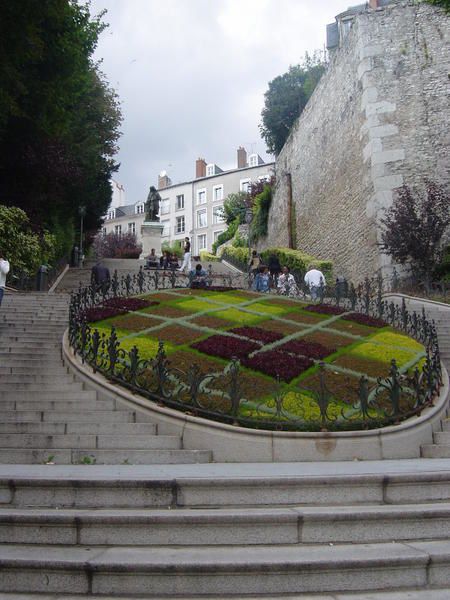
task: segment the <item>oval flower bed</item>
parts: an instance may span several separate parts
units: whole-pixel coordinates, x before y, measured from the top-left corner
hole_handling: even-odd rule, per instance
[[[317,398],[319,393],[334,403],[333,414],[336,419],[359,398],[362,376],[370,389],[377,387],[377,377],[387,378],[395,358],[400,375],[409,373],[424,360],[425,352],[423,345],[390,327],[378,319],[333,306],[307,304],[290,300],[285,302],[280,298],[241,293],[237,290],[181,291],[175,289],[157,293],[152,301],[152,294],[146,294],[145,298],[115,299],[85,313],[93,329],[97,327],[103,335],[114,324],[121,347],[130,351],[135,345],[142,357],[149,358],[149,348],[156,349],[160,339],[166,343],[168,382],[180,397],[195,384],[197,408],[207,404],[209,410],[226,411],[226,406],[230,407],[233,393],[238,394],[240,401],[238,413],[243,419],[256,414],[275,419],[304,419],[309,414],[321,414]],[[234,360],[239,360],[242,385],[232,392],[230,364]],[[143,379],[151,387],[156,385],[155,373],[149,368]],[[209,378],[202,366],[205,362],[213,366]],[[198,364],[199,369],[195,378],[189,369]],[[315,409],[308,408],[315,397]]]

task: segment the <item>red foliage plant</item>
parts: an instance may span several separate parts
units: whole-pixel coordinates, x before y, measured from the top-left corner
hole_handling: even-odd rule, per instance
[[[301,356],[308,357],[314,359],[322,359],[329,355],[334,353],[337,349],[333,348],[327,348],[321,344],[314,342],[310,342],[299,339],[297,340],[293,340],[286,343],[279,347],[279,350]]]
[[[155,306],[161,304],[157,301],[140,299],[136,298],[126,298],[116,297],[106,300],[103,304],[104,307],[118,308],[127,311],[136,311],[151,306]]]
[[[280,333],[255,327],[239,327],[230,330],[230,333],[232,333],[266,344],[274,342],[283,338],[284,336]]]
[[[313,304],[305,307],[304,310],[315,313],[323,314],[328,315],[339,315],[345,313],[345,309],[333,306],[320,304]]]
[[[342,317],[343,320],[353,321],[359,324],[365,325],[373,327],[384,327],[388,324],[382,320],[366,315],[358,313],[352,313]]]
[[[241,359],[260,347],[260,345],[254,342],[240,339],[229,336],[219,335],[214,335],[204,340],[191,344],[191,347],[211,356],[218,356],[222,358],[229,359],[236,358]]]
[[[310,358],[304,357],[292,356],[279,350],[270,350],[272,351],[263,352],[256,354],[252,357],[243,358],[241,363],[245,366],[254,370],[259,371],[273,377],[278,377],[282,380],[289,382],[312,366],[315,363]]]
[[[88,322],[95,322],[99,321],[116,316],[126,314],[127,310],[122,308],[114,307],[108,307],[100,306],[87,309],[84,313],[84,319]]]

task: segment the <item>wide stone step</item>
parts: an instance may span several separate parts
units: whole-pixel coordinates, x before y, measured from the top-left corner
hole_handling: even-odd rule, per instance
[[[51,410],[75,412],[80,411],[82,412],[92,410],[115,410],[115,402],[112,400],[66,400],[62,398],[58,400],[6,400],[0,399],[0,411],[9,411],[14,410],[23,411],[32,410],[49,411]]]
[[[153,548],[122,547],[102,548],[63,546],[4,545],[0,550],[0,587],[5,591],[38,592],[63,592],[69,588],[72,593],[123,594],[162,597],[183,593],[184,597],[194,594],[207,594],[218,597],[225,593],[234,593],[241,597],[253,594],[281,594],[349,590],[360,591],[443,585],[449,584],[450,542],[415,542],[408,544],[364,544],[324,546],[320,545],[304,546],[293,545],[273,546],[229,546],[190,548],[165,547]]]
[[[58,377],[67,376],[69,375],[66,368],[59,362],[55,365],[54,360],[50,358],[46,360],[42,358],[40,360],[32,362],[28,361],[20,361],[13,365],[11,360],[6,366],[3,361],[0,367],[0,376],[7,376],[8,380],[10,375],[16,375],[25,376],[29,378],[34,377],[38,377],[42,380],[47,379],[53,379],[56,371]],[[51,376],[45,372],[45,369],[51,369]]]
[[[35,509],[0,509],[0,543],[73,544],[89,545],[142,546],[176,545],[181,546],[267,544],[294,544],[375,543],[387,541],[395,542],[410,540],[435,540],[448,538],[450,518],[450,503],[441,505],[340,507],[337,511],[334,507],[312,507],[228,509],[206,509],[201,511],[188,509],[164,510],[135,509],[97,510],[93,511],[64,509],[51,510]]]
[[[0,350],[0,362],[2,366],[6,366],[9,364],[19,364],[19,361],[28,361],[35,362],[52,360],[56,363],[60,362],[61,358],[61,351],[60,346],[56,346],[47,348],[46,348],[44,353],[42,347],[39,351],[32,352],[28,352],[24,349],[14,350],[9,349],[7,350]]]
[[[134,449],[138,450],[151,449],[180,449],[181,443],[179,436],[159,435],[131,435],[83,434],[68,433],[61,435],[57,434],[53,435],[41,434],[0,434],[0,448],[19,448],[30,449],[49,448],[96,449]]]
[[[0,390],[0,400],[6,400],[4,401],[14,400],[33,401],[37,402],[50,400],[79,401],[89,401],[94,402],[97,398],[97,393],[94,391],[83,390],[80,386],[78,390],[73,389],[76,385],[68,388],[68,391],[56,391],[46,390],[41,392],[15,391],[12,390],[8,391]]]
[[[44,464],[50,462],[60,465],[66,464],[81,465],[151,465],[203,463],[210,462],[212,457],[209,451],[186,450],[180,449],[136,449],[132,448],[116,449],[74,448],[70,449],[53,447],[26,449],[0,448],[0,464]]]
[[[434,442],[437,444],[450,445],[450,431],[443,431],[441,432],[436,432],[433,434]]]
[[[64,393],[65,391],[72,392],[83,390],[83,385],[79,382],[75,381],[67,383],[59,382],[53,382],[49,383],[44,386],[42,383],[30,382],[24,382],[22,379],[20,383],[12,383],[8,381],[2,381],[2,390],[7,393],[11,393],[15,391],[19,392],[42,392],[45,388],[45,392],[51,392]]]
[[[53,385],[59,384],[60,385],[65,385],[76,381],[74,376],[69,374],[65,369],[63,372],[40,374],[27,373],[17,374],[11,374],[4,378],[4,383],[2,380],[2,386],[20,384],[24,385],[29,384],[34,384],[39,383],[41,386],[44,385],[50,380]]]
[[[450,444],[430,444],[428,445],[423,445],[421,448],[421,456],[425,458],[450,458]]]
[[[419,504],[436,502],[447,503],[450,496],[450,472],[436,473],[421,472],[401,474],[376,473],[364,475],[333,475],[329,474],[280,477],[243,476],[225,476],[227,472],[236,470],[233,466],[213,464],[190,467],[169,467],[156,470],[130,466],[124,471],[119,467],[94,467],[88,470],[76,466],[70,469],[42,467],[35,469],[31,478],[28,470],[1,468],[0,473],[4,474],[0,480],[0,500],[4,505],[71,508],[85,507],[108,508],[127,507],[144,508],[212,508],[285,506],[363,506],[372,505]],[[238,465],[239,472],[245,472],[242,465]]]
[[[365,592],[361,591],[353,592],[338,592],[331,595],[327,593],[310,595],[311,594],[291,594],[285,597],[291,600],[448,600],[449,596],[449,592],[448,588],[437,588],[433,586],[432,588],[423,589],[403,588],[394,592],[387,591],[377,592]],[[60,595],[34,594],[26,593],[26,599],[22,593],[3,593],[0,600],[80,600],[80,596],[75,596],[71,594],[66,594]],[[89,594],[89,600],[130,600],[130,595],[105,595]],[[275,595],[269,594],[257,595],[253,594],[244,596],[249,600],[280,600],[280,595],[276,593]],[[189,595],[189,600],[216,600],[218,596],[207,595]],[[236,594],[224,594],[220,593],[220,600],[237,600]],[[176,596],[168,595],[164,596],[164,600],[180,600],[181,596],[177,594]],[[139,600],[145,600],[156,599],[146,594],[139,595]]]
[[[102,423],[106,422],[125,423],[130,423],[135,421],[135,413],[132,411],[89,411],[84,413],[63,411],[49,411],[49,412],[34,410],[36,411],[19,411],[5,411],[1,413],[1,420],[4,422],[43,421],[62,423],[74,422],[79,423],[87,422]]]
[[[153,435],[157,433],[157,426],[152,423],[93,423],[89,422],[85,423],[75,422],[63,423],[53,422],[25,422],[12,422],[0,423],[0,433],[10,433],[19,434],[23,433],[34,434],[43,434],[52,435],[65,433],[83,435],[89,434],[134,435]]]

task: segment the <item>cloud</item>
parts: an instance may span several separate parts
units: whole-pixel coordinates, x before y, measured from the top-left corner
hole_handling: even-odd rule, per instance
[[[101,36],[96,53],[96,59],[103,59],[101,68],[121,99],[124,120],[118,160],[122,165],[115,178],[125,185],[127,201],[131,203],[146,197],[149,185],[155,184],[159,170],[166,169],[174,182],[193,178],[196,157],[202,156],[224,168],[235,167],[236,147],[244,145],[269,160],[257,128],[268,82],[302,60],[306,51],[322,48],[325,42],[325,24],[348,6],[348,0],[167,0],[91,0],[91,14],[98,14],[104,7],[108,11],[103,20],[110,24]]]

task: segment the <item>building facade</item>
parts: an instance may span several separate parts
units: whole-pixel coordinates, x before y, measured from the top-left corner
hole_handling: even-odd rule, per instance
[[[231,193],[246,192],[250,184],[259,180],[269,180],[273,173],[274,163],[265,163],[258,154],[247,155],[246,149],[240,147],[237,152],[237,168],[225,171],[213,163],[208,163],[200,157],[196,162],[196,176],[193,180],[181,183],[173,184],[165,171],[158,176],[158,189],[161,199],[159,214],[160,221],[163,226],[162,242],[182,244],[185,237],[190,237],[193,254],[199,254],[201,250],[211,251],[212,245],[226,228],[221,215],[224,200]],[[141,226],[145,219],[145,201],[140,201],[135,204],[109,208],[102,230],[104,234],[114,232],[121,234],[128,231],[135,233],[139,242],[141,234]]]

